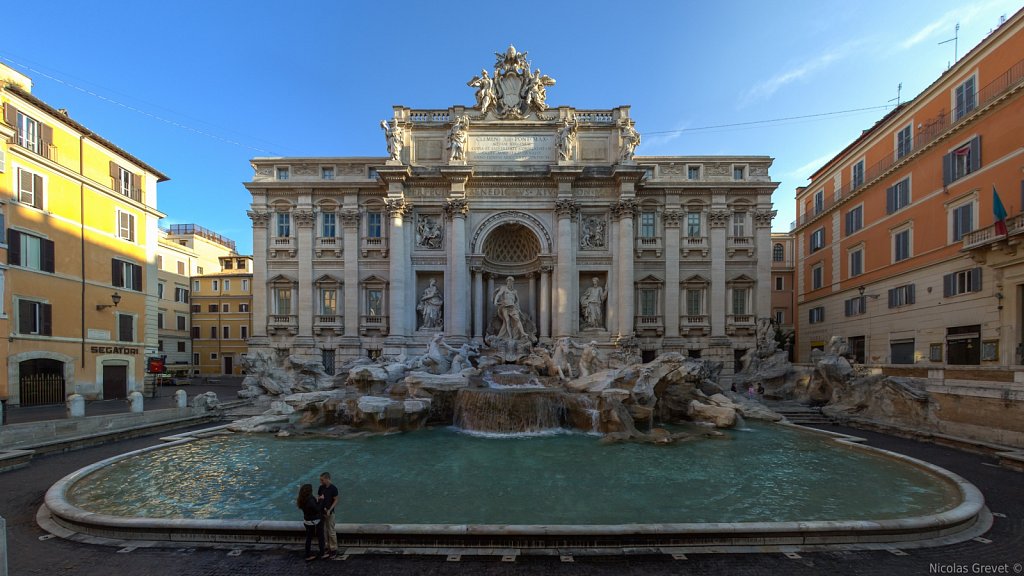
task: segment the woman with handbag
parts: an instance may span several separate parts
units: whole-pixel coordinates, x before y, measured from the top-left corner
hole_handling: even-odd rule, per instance
[[[321,507],[313,494],[311,484],[304,484],[300,487],[296,502],[297,507],[303,511],[303,524],[306,532],[305,549],[305,561],[314,561],[318,555],[311,555],[312,537],[316,536],[319,548],[319,555],[324,555],[325,538],[323,528]]]

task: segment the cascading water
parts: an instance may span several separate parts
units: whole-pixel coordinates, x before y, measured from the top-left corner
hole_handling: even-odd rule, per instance
[[[496,367],[483,375],[483,382],[489,388],[495,389],[512,388],[518,389],[527,388],[546,388],[539,381],[535,374],[518,366],[511,366],[509,367]]]
[[[487,433],[504,434],[540,433],[555,431],[561,428],[564,420],[566,408],[563,394],[559,391],[539,390],[524,390],[477,388],[467,388],[459,391],[456,396],[454,410],[454,425],[462,430]]]

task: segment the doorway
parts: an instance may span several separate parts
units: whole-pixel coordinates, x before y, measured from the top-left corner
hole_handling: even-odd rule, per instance
[[[57,360],[47,359],[31,359],[20,362],[19,369],[20,405],[25,406],[60,404],[65,401],[64,363]]]
[[[223,356],[224,374],[229,375],[233,374],[233,357],[230,355]]]
[[[853,358],[854,363],[861,364],[865,364],[865,336],[854,336],[848,338],[848,341],[850,352]]]
[[[127,386],[128,382],[126,365],[103,365],[103,399],[123,399],[127,397]]]

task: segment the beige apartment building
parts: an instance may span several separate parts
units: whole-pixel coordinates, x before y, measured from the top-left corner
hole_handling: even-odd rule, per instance
[[[233,254],[219,257],[216,271],[193,277],[191,298],[193,363],[202,375],[241,375],[240,360],[246,355],[252,320],[251,306],[252,302],[253,257]]]

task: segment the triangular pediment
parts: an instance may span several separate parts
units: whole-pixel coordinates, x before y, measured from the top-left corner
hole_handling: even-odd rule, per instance
[[[709,284],[710,280],[698,274],[695,274],[685,279],[684,279],[682,283],[687,284]]]
[[[283,274],[279,274],[267,280],[267,284],[292,284],[296,282],[296,279]]]
[[[754,279],[744,274],[741,274],[728,280],[728,283],[733,284],[751,284],[756,283]]]
[[[364,278],[361,281],[362,284],[387,284],[388,280],[380,276],[373,274]]]
[[[314,283],[319,285],[326,284],[334,285],[335,284],[342,284],[343,282],[337,278],[329,274],[323,274],[314,280]]]

